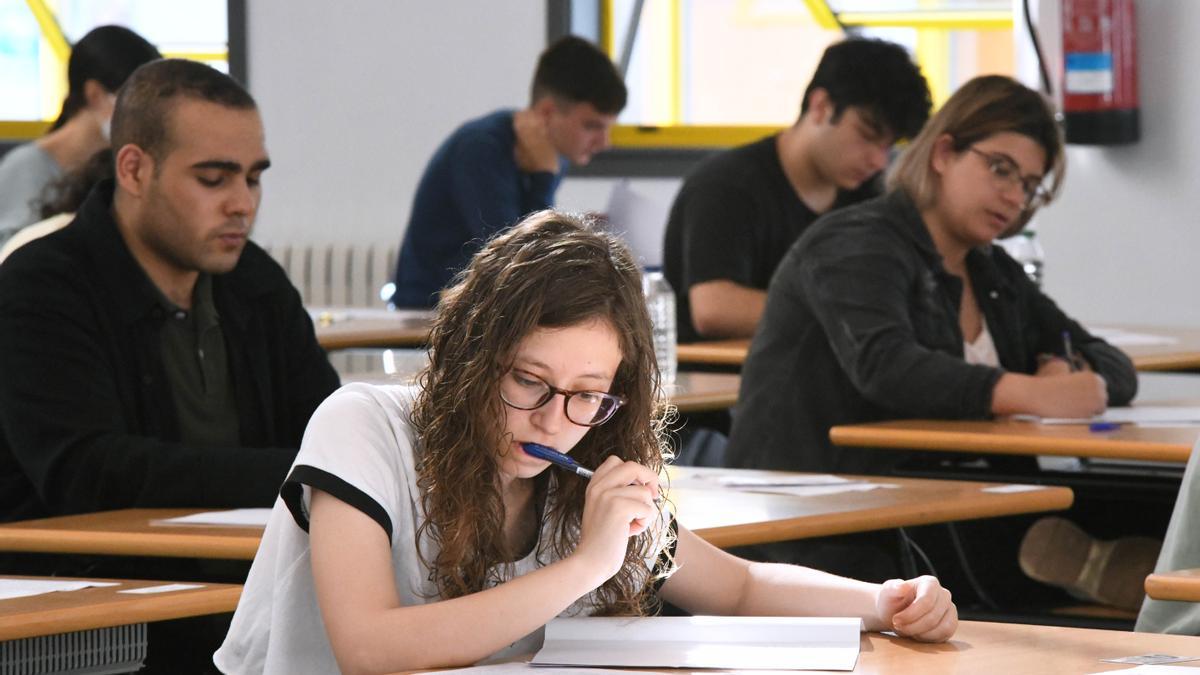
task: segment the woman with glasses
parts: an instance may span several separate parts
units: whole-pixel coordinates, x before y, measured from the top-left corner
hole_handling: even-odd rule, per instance
[[[833,425],[902,418],[975,419],[1018,413],[1055,417],[1087,417],[1134,398],[1137,377],[1129,359],[1066,315],[994,241],[1017,232],[1059,189],[1064,173],[1064,145],[1051,108],[1040,94],[1005,76],[983,76],[967,82],[935,114],[889,172],[885,196],[826,215],[790,250],[770,284],[764,319],[749,351],[727,452],[727,464],[738,467],[874,474],[886,474],[921,457],[899,451],[833,447],[828,434]],[[872,557],[856,545],[830,550],[826,559],[800,559],[845,573],[862,570],[869,559],[886,568],[894,548],[875,539]],[[1036,472],[1034,457],[986,458],[993,473]]]
[[[639,615],[654,611],[660,598],[695,613],[861,615],[870,630],[893,629],[921,640],[944,640],[954,632],[958,615],[945,590],[930,576],[876,586],[807,569],[757,566],[719,551],[675,523],[660,498],[665,411],[657,404],[658,374],[639,270],[625,245],[566,216],[545,210],[487,243],[453,286],[442,294],[430,341],[429,364],[416,387],[348,385],[315,412],[263,538],[225,644],[215,655],[215,664],[228,673],[385,672],[470,664],[493,655],[532,653],[539,647],[541,626],[558,615]],[[560,451],[595,473],[589,480],[525,453],[526,442]]]

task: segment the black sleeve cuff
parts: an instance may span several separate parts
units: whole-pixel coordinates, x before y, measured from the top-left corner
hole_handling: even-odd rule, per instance
[[[392,538],[393,529],[390,517],[381,505],[361,490],[329,472],[307,465],[296,465],[282,485],[280,494],[298,526],[305,532],[309,532],[309,520],[303,506],[303,485],[322,490],[362,512],[375,521],[384,529],[390,542]]]

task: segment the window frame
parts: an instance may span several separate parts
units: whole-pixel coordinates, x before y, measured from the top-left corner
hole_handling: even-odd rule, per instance
[[[202,61],[213,60],[222,60],[228,63],[230,75],[244,85],[248,87],[246,0],[226,0],[227,10],[227,48],[225,52],[174,52],[164,53],[164,57],[194,58]],[[58,23],[53,11],[45,0],[25,0],[41,30],[42,35],[63,65],[64,71],[71,47]],[[10,146],[38,138],[44,134],[54,122],[50,120],[0,120],[0,146],[6,145]]]

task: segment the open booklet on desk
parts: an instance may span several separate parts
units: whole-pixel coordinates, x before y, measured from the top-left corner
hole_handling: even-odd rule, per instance
[[[856,618],[690,616],[686,617],[592,617],[555,619],[546,625],[544,645],[531,662],[535,666],[570,666],[636,668],[809,670],[853,670],[858,658],[862,622]]]

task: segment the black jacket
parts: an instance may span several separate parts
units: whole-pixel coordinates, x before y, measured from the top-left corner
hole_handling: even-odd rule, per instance
[[[0,266],[0,521],[131,507],[243,507],[271,505],[294,457],[311,412],[338,386],[338,377],[317,342],[310,319],[282,269],[260,248],[249,242],[234,271],[213,277],[213,299],[221,319],[237,406],[242,447],[194,447],[180,444],[177,418],[161,358],[159,333],[165,318],[152,284],[123,242],[110,212],[114,184],[107,182],[97,186],[68,227],[24,246]]]
[[[900,418],[988,419],[994,386],[1004,372],[1034,373],[1039,354],[1062,354],[1064,330],[1069,332],[1073,346],[1107,382],[1110,405],[1125,405],[1136,395],[1136,374],[1130,359],[1071,320],[1027,278],[1020,266],[997,245],[970,250],[966,268],[999,357],[1001,370],[963,361],[963,339],[958,318],[963,283],[945,270],[922,218],[906,194],[898,191],[821,217],[790,250],[771,281],[765,312],[742,372],[742,384],[727,453],[727,464],[738,467],[879,474],[889,472],[906,454],[892,451],[832,447],[828,437],[830,426]]]

